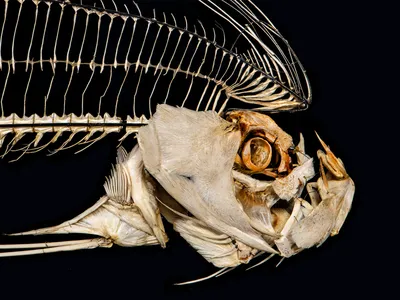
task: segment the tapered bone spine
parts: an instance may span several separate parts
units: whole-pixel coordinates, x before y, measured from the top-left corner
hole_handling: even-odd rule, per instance
[[[55,132],[54,143],[64,131],[72,133],[67,145],[78,131],[88,133],[81,143],[88,143],[95,132],[102,132],[101,136],[92,141],[98,140],[119,126],[121,132],[126,126],[126,135],[135,131],[136,125],[141,125],[143,120],[137,117],[137,107],[148,107],[148,112],[140,112],[151,118],[153,106],[151,102],[164,89],[160,100],[166,102],[175,86],[173,85],[179,74],[184,75],[186,84],[182,94],[182,105],[189,105],[188,96],[195,97],[197,110],[210,109],[220,112],[226,107],[228,100],[233,98],[246,103],[259,104],[266,110],[294,110],[311,97],[307,78],[302,78],[308,85],[303,88],[300,81],[302,68],[290,47],[270,21],[260,22],[254,9],[241,1],[225,1],[218,5],[211,1],[200,1],[240,32],[240,36],[247,40],[249,48],[241,51],[225,49],[226,39],[224,30],[217,24],[218,29],[207,30],[199,20],[202,31],[192,30],[185,16],[183,25],[171,14],[172,20],[168,20],[164,13],[161,20],[154,10],[151,18],[144,17],[135,3],[139,15],[133,15],[125,5],[126,12],[118,11],[117,6],[98,8],[54,0],[1,0],[4,14],[0,35],[0,69],[3,77],[1,97],[1,142],[9,132],[15,134],[11,148],[28,132],[38,133],[33,143],[36,147],[45,132]],[[107,99],[111,98],[113,109],[106,108],[117,119],[119,100],[129,88],[133,105],[133,120],[120,121],[118,126],[112,123],[102,127],[106,122],[105,108]],[[8,106],[21,101],[16,98],[8,99],[12,93],[14,73],[20,74],[22,64],[27,73],[23,98],[23,109]],[[80,110],[74,111],[78,116],[70,114],[73,101],[72,91],[81,78],[79,72],[81,68],[92,71],[85,80],[86,84],[80,92],[81,101]],[[100,99],[89,99],[88,87],[93,88],[97,75],[104,73],[108,80]],[[44,82],[48,87],[45,95],[33,94],[36,77],[50,65],[53,72]],[[21,24],[24,13],[31,14],[31,28],[25,50],[17,42],[22,36]],[[223,8],[227,5],[249,21],[251,25],[242,25]],[[88,101],[98,101],[98,111],[90,111],[99,117],[88,116]],[[66,74],[63,96],[57,98],[58,80]],[[30,109],[33,98],[44,99],[44,108]],[[51,106],[62,106],[62,111],[49,111],[48,98],[52,97]],[[190,94],[195,85],[205,88],[200,93]],[[99,118],[100,124],[88,124],[87,118]],[[131,75],[136,76],[133,90],[128,83]],[[272,44],[272,48],[258,36],[263,34]],[[69,117],[74,126],[64,126],[64,120]],[[148,85],[146,81],[154,73],[154,84]],[[49,114],[54,117],[49,124],[44,121]],[[129,44],[120,47],[121,40],[128,40]],[[117,78],[123,78],[115,90]],[[278,42],[283,42],[288,48],[278,46]],[[117,36],[117,42],[113,44],[112,35]],[[62,41],[66,42],[66,52],[61,45]],[[22,111],[22,117],[17,116],[16,111]],[[43,132],[39,133],[35,131],[38,126]],[[156,59],[157,50],[162,55]],[[79,48],[75,49],[75,43],[80,43]],[[142,105],[143,98],[149,105]],[[142,34],[136,34],[142,29]]]
[[[80,132],[87,133],[83,139],[78,144],[91,143],[90,137],[97,133],[101,133],[100,138],[102,138],[111,133],[121,133],[121,131],[126,131],[121,140],[132,134],[136,133],[140,127],[148,123],[146,116],[138,117],[133,117],[128,116],[124,122],[121,118],[115,116],[111,116],[107,113],[102,116],[93,116],[89,114],[78,116],[71,114],[60,116],[54,113],[48,116],[39,116],[36,114],[30,116],[20,117],[14,113],[6,117],[0,117],[0,149],[3,144],[5,139],[9,134],[13,134],[14,138],[11,142],[13,147],[26,133],[36,133],[36,137],[32,142],[35,148],[46,132],[54,134],[53,138],[46,146],[57,141],[63,132],[69,132],[72,136]],[[40,150],[45,149],[41,145]],[[33,149],[31,149],[31,152],[37,152]],[[71,136],[68,142],[72,140]],[[100,140],[98,137],[95,141]],[[25,150],[29,149],[21,148]]]

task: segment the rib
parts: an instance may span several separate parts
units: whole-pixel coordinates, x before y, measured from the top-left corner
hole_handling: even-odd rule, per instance
[[[41,43],[40,54],[40,63],[41,69],[43,72],[43,50],[44,42],[46,34],[49,17],[51,5],[54,3],[50,2],[44,2],[46,3],[48,7],[47,6],[46,20],[44,29]]]
[[[35,33],[37,21],[38,11],[38,2],[34,2],[35,6],[36,4],[35,15],[35,19],[32,32],[32,36],[31,37],[26,60],[26,71],[27,71],[30,59],[31,47],[32,49],[32,44]],[[1,70],[1,65],[0,67]],[[0,63],[1,64],[1,60]]]
[[[58,41],[59,35],[59,33],[63,17],[64,13],[65,4],[61,3],[60,4],[61,8],[61,12],[58,25],[56,37],[55,41],[54,50],[53,61],[54,59],[54,65],[57,61],[57,57],[56,54]]]
[[[105,62],[105,58],[107,51],[108,45],[110,34],[112,27],[115,16],[116,15],[110,14],[109,16],[111,20],[109,24],[107,35],[106,41],[105,48],[103,55],[101,67],[100,72],[101,74],[104,68]]]
[[[76,22],[77,12],[79,9],[78,7],[73,7],[74,11],[74,14],[73,25],[71,37],[70,39],[68,48],[66,58],[66,71],[68,70],[70,53],[71,48],[74,35],[75,31],[75,26]]]
[[[5,118],[4,110],[3,99],[4,101],[4,96],[6,89],[9,77],[10,71],[10,64],[8,61],[7,66],[8,64],[7,73],[7,74],[5,82],[2,93],[1,102],[2,119]]]
[[[131,13],[126,5],[124,11],[118,11],[116,4],[96,7],[54,0],[0,0],[3,4],[4,14],[0,36],[0,67],[3,85],[1,99],[0,136],[1,142],[9,134],[15,134],[8,151],[21,137],[21,131],[14,130],[20,120],[9,122],[9,117],[18,110],[22,112],[21,120],[29,121],[34,113],[44,120],[47,115],[61,114],[56,123],[41,124],[42,128],[50,127],[59,128],[67,127],[66,131],[73,132],[63,122],[64,118],[68,118],[67,111],[83,117],[85,113],[93,113],[94,117],[105,122],[105,112],[117,118],[126,93],[131,85],[127,84],[130,68],[134,67],[136,75],[131,73],[136,85],[134,95],[130,99],[133,109],[133,118],[127,115],[122,122],[127,135],[133,131],[128,129],[143,125],[153,112],[155,102],[170,102],[173,95],[179,105],[200,109],[206,97],[205,109],[222,111],[231,100],[259,105],[264,111],[296,110],[303,109],[311,99],[311,92],[304,70],[290,46],[271,22],[251,3],[238,0],[216,2],[209,0],[198,0],[226,22],[246,41],[246,49],[228,48],[228,39],[223,28],[218,24],[210,31],[199,21],[202,30],[198,31],[195,26],[190,26],[187,18],[181,28],[174,15],[168,21],[164,12],[159,20],[154,10],[151,18],[144,16],[135,2],[138,14]],[[31,31],[26,47],[14,52],[20,34],[21,22],[20,17],[24,11],[32,12]],[[18,80],[24,74],[16,67],[24,63],[26,73],[30,65],[31,70],[24,82],[24,90],[11,101],[13,82]],[[32,98],[34,92],[36,98],[44,97],[44,110],[35,107],[31,113],[27,100]],[[85,143],[89,144],[103,135],[91,140],[91,129],[100,128],[92,124],[84,129],[90,133]],[[60,80],[65,80],[66,89],[63,94],[58,88]],[[57,106],[62,103],[62,109],[50,111],[50,106]],[[41,137],[36,136],[32,145],[36,148]],[[29,154],[32,150],[29,145],[20,149]],[[74,98],[82,99],[78,108],[73,103]],[[65,72],[55,71],[58,65],[65,66]],[[199,94],[191,92],[198,87],[205,87]],[[106,30],[103,17],[111,18]],[[23,60],[14,55],[25,50]],[[33,121],[25,126],[34,128],[38,125]],[[182,79],[178,90],[173,82]],[[61,40],[66,42],[65,53],[61,47]],[[57,135],[59,130],[45,130]],[[98,98],[97,111],[93,108]],[[11,67],[15,75],[9,76]],[[240,16],[233,18],[232,11]],[[38,81],[41,87],[35,92]],[[112,123],[103,126],[114,128]],[[16,107],[23,101],[23,108]],[[94,77],[97,66],[100,71]],[[114,61],[107,62],[109,55]],[[102,72],[109,67],[110,73]],[[207,35],[213,31],[211,40]],[[50,65],[53,71],[45,70]],[[223,38],[218,35],[220,29]],[[35,4],[30,6],[24,2]],[[10,36],[9,41],[3,39]]]
[[[4,18],[2,25],[2,28],[0,36],[0,70],[2,70],[2,63],[3,65],[2,56],[2,45],[4,30],[5,24],[7,19],[8,5],[8,1],[5,1]]]
[[[20,3],[16,24],[14,30],[12,43],[11,58],[11,64],[13,68],[13,74],[15,71],[15,56],[14,58],[15,41],[16,35],[19,23],[21,11],[22,11],[22,6],[24,2],[24,0],[19,0],[18,2]]]
[[[157,32],[157,34],[154,42],[153,45],[148,61],[148,62],[145,69],[145,73],[147,73],[148,70],[150,65],[152,56],[154,52],[155,47],[158,40],[159,35],[161,30],[163,26],[162,24],[158,24],[159,28]],[[156,19],[156,14],[154,9],[154,19]]]

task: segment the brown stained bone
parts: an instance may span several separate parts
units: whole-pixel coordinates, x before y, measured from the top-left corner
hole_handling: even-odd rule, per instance
[[[226,120],[236,123],[240,129],[242,136],[242,145],[240,152],[235,161],[241,167],[255,173],[262,173],[271,177],[278,177],[279,174],[286,173],[290,173],[292,168],[291,163],[291,159],[289,155],[289,150],[294,147],[292,137],[281,129],[268,115],[250,111],[233,111],[226,114]],[[272,159],[271,145],[281,158],[278,166],[276,172],[267,169]]]
[[[244,144],[242,152],[242,156],[244,165],[250,170],[257,172],[262,171],[268,167],[271,161],[272,157],[272,148],[270,144],[265,140],[259,137],[255,137],[250,139]]]

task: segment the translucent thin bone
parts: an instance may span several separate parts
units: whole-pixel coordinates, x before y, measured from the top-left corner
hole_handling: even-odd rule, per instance
[[[76,245],[80,243],[86,243],[89,241],[93,241],[93,239],[86,239],[84,240],[73,240],[69,241],[53,242],[33,243],[21,244],[6,244],[0,245],[0,250],[4,250],[23,249],[27,249],[48,248],[57,247],[61,246]]]
[[[98,137],[93,139],[86,142],[84,143],[88,143],[90,144],[86,146],[79,150],[74,153],[77,154],[87,149],[93,145],[97,142],[104,138],[108,133],[109,132],[105,131]]]
[[[100,72],[101,74],[104,68],[105,60],[105,59],[108,47],[109,39],[111,30],[113,25],[113,20],[114,22],[115,15],[111,14],[109,16],[111,20],[108,27],[107,38],[106,37],[105,49],[103,53],[102,63],[101,66]]]
[[[6,89],[9,77],[11,67],[10,66],[10,62],[8,62],[7,65],[8,69],[7,67],[7,75],[5,81],[5,82],[2,93],[1,102],[1,107],[2,117],[4,118],[5,114],[4,116],[4,106],[3,104],[4,96]]]
[[[208,75],[209,76],[211,77],[211,75],[213,72],[215,67],[216,59],[218,52],[219,48],[215,48],[214,53],[212,65],[211,70]],[[213,31],[214,37],[213,44],[217,43],[216,42],[216,33],[214,28]]]
[[[22,139],[25,134],[23,133],[19,133],[21,134],[15,134],[15,135],[12,140],[8,143],[4,152],[1,156],[3,158],[10,152],[20,139]]]
[[[145,36],[142,43],[141,47],[136,63],[135,72],[137,72],[137,70],[140,64],[140,59],[144,48],[145,42],[146,44],[147,37],[151,23],[151,22],[148,21],[147,27],[146,30]]]
[[[137,18],[132,18],[134,23],[133,26],[133,30],[132,32],[130,41],[126,56],[125,60],[125,64],[124,66],[126,71],[128,67],[128,58],[131,48],[136,29]]]
[[[218,113],[220,115],[223,113],[230,99],[230,97],[227,97],[226,99],[219,110]]]
[[[201,70],[205,62],[208,52],[209,46],[210,46],[210,42],[206,42],[206,46],[205,53],[203,57],[201,65],[200,65],[198,70],[196,74],[196,78],[201,72]]]
[[[36,147],[32,148],[25,153],[29,154],[33,154],[41,151],[48,147],[50,144],[55,143],[62,134],[62,131],[58,131],[53,137],[50,141],[43,145],[39,147]]]
[[[99,100],[98,115],[100,115],[101,111],[102,100],[105,96],[110,86],[112,80],[113,70],[111,66],[109,67],[110,71],[110,75],[108,83],[104,92],[100,98]],[[83,106],[82,108],[82,113],[83,111]]]
[[[85,115],[84,114],[84,111],[85,95],[87,91],[87,90],[91,83],[95,72],[96,68],[93,68],[92,71],[91,75],[86,85],[81,97],[81,116]],[[98,115],[100,114],[100,110],[101,106],[99,103]]]
[[[5,6],[3,22],[2,24],[2,28],[0,36],[0,72],[2,69],[2,62],[3,64],[2,58],[2,54],[1,56],[2,50],[2,45],[4,29],[6,22],[7,18],[8,6],[8,1],[5,1]]]
[[[79,70],[81,62],[81,57],[84,46],[86,41],[86,37],[88,25],[90,13],[86,9],[85,11],[86,15],[85,24],[85,28],[84,32],[80,49],[78,57],[77,65],[77,69],[79,73]]]
[[[217,94],[217,95],[214,100],[213,103],[213,105],[212,110],[215,111],[216,111],[216,109],[218,105],[219,100],[221,96],[222,90],[220,89]],[[216,85],[215,90],[219,87],[217,86]]]
[[[206,87],[205,87],[200,99],[199,98],[198,104],[196,108],[196,111],[199,111],[201,105],[205,95],[210,84],[210,80],[207,80],[207,84]]]
[[[209,95],[209,99],[205,108],[205,110],[209,110],[209,109],[210,104],[214,101],[214,95],[218,87],[217,85],[216,85],[213,90],[210,96]],[[215,103],[214,106],[216,105]]]
[[[189,34],[189,41],[187,43],[185,50],[179,63],[177,67],[174,72],[175,74],[181,70],[181,68],[184,58],[186,57],[187,51],[191,42],[193,38],[193,34]],[[187,21],[185,16],[186,23],[186,27],[187,25]],[[187,31],[187,27],[185,28]],[[188,68],[187,70],[189,70]]]
[[[225,58],[227,54],[225,53],[227,52],[222,52],[221,62],[220,60],[218,70],[215,76],[215,77],[218,81],[218,76],[220,72]]]
[[[71,38],[70,39],[68,48],[66,57],[65,70],[66,71],[68,71],[69,60],[70,52],[74,35],[75,31],[75,27],[76,23],[77,13],[79,9],[78,7],[73,7],[74,11],[73,25],[72,30]]]
[[[177,23],[174,14],[172,25],[167,23],[165,14],[163,14],[164,21],[158,20],[154,10],[152,19],[142,16],[140,9],[137,6],[140,16],[126,15],[122,12],[102,11],[94,7],[83,7],[78,4],[46,2],[46,19],[39,20],[44,23],[44,30],[40,47],[40,59],[36,61],[30,55],[37,34],[34,32],[38,21],[38,7],[41,2],[32,0],[35,5],[31,11],[35,13],[26,60],[17,61],[13,56],[8,62],[13,66],[18,63],[24,63],[26,67],[40,63],[41,67],[48,63],[52,66],[53,74],[47,94],[44,98],[45,105],[43,115],[47,114],[47,104],[55,77],[54,71],[57,64],[65,64],[66,69],[75,64],[77,71],[83,66],[92,68],[92,73],[82,96],[86,93],[94,75],[94,70],[98,66],[100,70],[110,66],[114,68],[125,66],[125,73],[129,65],[135,65],[136,70],[144,68],[146,72],[151,68],[155,69],[154,74],[159,70],[166,74],[171,70],[173,74],[170,83],[162,86],[167,88],[167,99],[172,90],[174,81],[178,73],[184,73],[186,77],[194,75],[205,81],[205,91],[201,94],[195,95],[200,98],[199,108],[206,96],[211,92],[206,107],[222,112],[231,97],[248,103],[266,105],[272,109],[281,105],[290,108],[296,105],[288,103],[295,97],[284,92],[269,94],[275,90],[261,91],[255,88],[257,82],[251,79],[250,75],[260,70],[258,81],[262,76],[267,77],[260,69],[262,61],[265,61],[264,57],[260,58],[256,51],[271,60],[272,69],[287,68],[287,74],[282,73],[281,80],[286,76],[295,78],[294,88],[299,81],[299,74],[296,66],[297,58],[279,32],[268,22],[259,20],[250,4],[240,1],[222,1],[223,4],[218,4],[211,1],[204,1],[216,12],[220,12],[232,26],[242,29],[242,35],[246,35],[254,44],[249,43],[250,47],[247,55],[232,53],[225,49],[226,39],[224,29],[216,22],[216,28],[222,32],[222,38],[217,37],[217,31],[213,29],[213,38],[208,40],[206,30],[199,20],[204,36],[200,35],[195,26],[193,33],[189,28],[186,17],[184,26],[180,28]],[[136,21],[141,20],[147,22],[145,37],[140,49],[141,51],[135,64],[128,61],[129,50],[126,54],[125,62],[117,62],[120,50],[119,46],[126,29],[126,23],[128,19],[132,19],[134,23],[129,48],[133,45],[136,25]],[[99,41],[101,18],[105,15],[113,19],[118,18],[123,21],[122,30],[118,29],[117,37],[118,41],[114,56],[114,61],[108,65],[105,61],[106,54],[111,51],[110,36],[114,30],[113,21],[108,24],[107,39],[105,49],[100,55]],[[97,25],[96,42],[93,58],[90,62],[82,62],[81,58],[85,44],[88,30],[90,24],[89,15],[94,13],[98,16]],[[59,20],[54,19],[58,24],[55,37],[52,37],[54,57],[43,59],[44,51],[44,40],[51,33],[46,31],[54,14]],[[78,20],[85,23],[84,32],[77,63],[72,62],[72,42],[75,43]],[[262,46],[261,35],[278,48],[277,42],[282,40],[288,47],[287,61],[281,54],[286,54],[278,51],[275,59],[272,51]],[[71,33],[67,41],[68,47],[67,54],[62,57],[57,58],[58,41],[62,39],[65,31],[64,24],[68,24]],[[169,58],[169,62],[165,68],[162,64],[174,30],[179,32],[177,47]],[[164,33],[167,38],[161,58],[152,64],[153,55],[164,27],[169,30]],[[224,12],[222,5],[228,6],[239,13],[249,24],[244,26],[230,14],[228,10]],[[141,62],[145,43],[153,42],[149,58],[146,62]],[[182,102],[186,106],[191,91],[195,85],[193,76]],[[120,87],[115,102],[114,116],[115,117],[121,93],[127,84],[123,83]],[[156,38],[150,38],[148,31],[152,24],[157,25]],[[190,38],[185,47],[179,47],[184,33]],[[192,55],[186,69],[182,65],[190,49]],[[160,77],[154,77],[156,85],[153,85],[149,95],[153,96]],[[10,29],[5,24],[8,15],[5,9],[2,31]],[[206,61],[212,69],[201,74],[202,67]],[[192,72],[191,67],[195,60],[199,62],[198,70]],[[204,47],[203,61],[197,54],[200,47]],[[72,72],[66,93],[71,86],[71,81],[76,76]],[[19,9],[13,11],[15,18],[23,5],[19,2]],[[172,65],[179,54],[180,63],[176,66]],[[80,19],[80,9],[87,19]],[[10,31],[12,36],[17,31],[14,26]],[[66,108],[66,94],[64,94],[64,115]],[[52,3],[56,3],[57,10],[51,9]],[[8,87],[6,85],[3,89],[3,98],[5,98],[5,92]],[[25,103],[30,94],[26,92],[24,99]],[[99,111],[101,111],[102,97],[99,103]],[[211,44],[214,48],[212,52],[208,50]],[[227,67],[221,77],[221,69]],[[151,104],[149,100],[149,112],[151,116]],[[237,63],[231,63],[236,56]],[[210,92],[211,82],[215,84]],[[229,62],[224,58],[229,54]],[[197,42],[194,44],[190,43],[197,38]],[[98,57],[96,62],[96,53],[103,58]],[[111,80],[110,85],[114,82],[110,73]],[[85,110],[82,103],[82,115]],[[272,87],[265,85],[266,90]],[[67,18],[73,22],[67,23]],[[128,7],[124,7],[129,14]],[[3,37],[3,33],[0,38],[0,43]],[[221,106],[219,101],[224,101]],[[269,100],[272,104],[266,104]],[[127,80],[127,73],[124,78]],[[260,92],[258,96],[254,94]],[[67,8],[69,13],[74,14],[67,14]],[[229,82],[233,79],[234,83]],[[93,20],[95,25],[96,19]],[[30,153],[31,149],[26,153]],[[113,1],[116,10],[116,5]]]
[[[17,152],[22,151],[22,153],[15,159],[9,161],[10,163],[15,162],[22,158],[29,149],[32,144],[34,144],[35,140],[34,138],[29,144],[20,149],[15,149],[10,151],[14,151]]]
[[[126,16],[121,16],[122,20],[124,21],[123,24],[119,38],[117,44],[115,53],[114,62],[114,68],[117,68],[118,62],[117,63],[117,58],[119,51],[120,44],[122,36],[125,31],[126,24],[128,17]],[[125,8],[128,10],[126,6],[125,4]]]
[[[264,27],[260,25],[260,23],[251,11],[251,10],[246,7],[243,1],[233,1],[236,5],[232,5],[224,1],[227,4],[235,10],[243,15],[247,19],[249,20],[249,23],[254,23],[258,25],[269,38],[273,43],[280,53],[282,57],[285,61],[286,66],[289,68],[290,76],[289,75],[286,67],[279,63],[280,61],[272,51],[267,47],[267,52],[271,53],[272,58],[276,60],[281,66],[287,77],[286,77],[289,82],[289,86],[293,89],[293,81],[291,80],[291,76],[293,76],[292,70],[291,66],[295,63],[289,61],[283,51],[271,34]],[[254,38],[259,39],[259,38],[255,33],[255,29],[253,25],[247,27],[249,32]],[[277,73],[279,77],[280,75],[279,70]],[[275,68],[278,70],[280,68]],[[251,50],[254,51],[254,49]],[[259,43],[262,44],[264,43]]]
[[[275,254],[273,253],[269,255],[269,256],[258,263],[246,269],[246,271],[250,270],[259,266],[270,260],[271,258],[275,256]]]
[[[227,21],[235,28],[239,31],[243,31],[244,28],[235,20],[227,13],[210,0],[207,0],[207,2],[214,6],[211,6],[207,4],[202,0],[198,0],[211,10],[213,11]],[[253,48],[256,48],[252,41],[246,35],[242,35],[249,43]],[[256,51],[256,53],[262,61],[262,57],[258,51]]]
[[[222,276],[236,269],[236,267],[231,267],[229,268],[225,271],[215,276],[217,278]]]
[[[173,32],[173,28],[168,28],[169,32],[168,33],[167,40],[165,44],[165,46],[160,59],[159,58],[159,62],[155,68],[155,69],[154,76],[161,65],[164,57],[165,53],[170,41],[171,33]],[[166,20],[165,13],[164,15],[164,19],[166,22],[165,18]],[[161,70],[160,72],[162,72]]]
[[[174,81],[178,72],[181,70],[181,66],[184,59],[186,55],[188,49],[193,37],[194,36],[190,34],[189,36],[189,40],[187,44],[183,55],[176,69],[174,69],[173,75],[168,88],[164,102],[165,104],[167,100],[171,89],[172,84]],[[186,21],[186,16],[185,19]],[[174,52],[174,54],[173,57],[175,54]],[[172,57],[171,60],[172,62]]]
[[[54,68],[55,68],[57,60],[57,56],[56,55],[58,42],[59,34],[60,29],[64,13],[65,4],[61,3],[58,4],[61,6],[61,12],[58,25],[56,36],[54,48],[53,61],[54,59]]]
[[[55,73],[53,69],[52,77],[50,81],[49,87],[47,93],[45,97],[44,106],[44,111],[43,115],[46,116],[47,112],[47,104],[49,97],[53,84],[54,79],[55,77]]]
[[[237,59],[234,69],[232,71],[230,76],[225,80],[223,81],[228,82],[229,82],[232,77],[233,77],[240,62],[241,61]],[[232,55],[231,57],[231,61],[232,61],[234,57]],[[225,74],[221,77],[221,81],[223,78],[226,74]],[[226,84],[226,88],[228,87]],[[231,65],[231,62],[230,63]],[[228,72],[228,69],[227,70]]]
[[[154,84],[153,88],[149,97],[149,108],[150,116],[152,116],[151,107],[151,102],[153,95],[158,83],[162,73],[160,72]],[[171,82],[172,84],[172,81]]]
[[[72,225],[87,216],[92,213],[100,207],[106,202],[110,199],[107,197],[102,197],[91,207],[71,220],[64,222],[56,226],[45,228],[34,230],[19,233],[9,234],[9,236],[13,236],[32,235],[37,235],[48,234],[52,232],[56,231],[64,227],[67,227]]]
[[[35,5],[36,6],[35,13],[34,25],[33,26],[32,33],[28,50],[27,54],[26,63],[26,67],[25,71],[29,70],[28,69],[30,58],[31,49],[35,33],[37,21],[38,12],[38,8],[39,2],[33,1],[33,2]],[[1,61],[0,59],[0,63],[1,65]],[[1,70],[1,66],[0,68]]]
[[[85,242],[77,241],[66,244],[61,246],[47,247],[46,246],[41,249],[18,251],[7,252],[5,253],[0,253],[0,257],[8,257],[23,256],[41,254],[61,252],[67,251],[71,251],[87,249],[92,249],[103,246],[109,247],[112,242],[108,242],[103,238],[98,238],[96,239],[86,240]]]
[[[135,119],[136,117],[136,98],[139,87],[141,80],[143,72],[143,69],[141,69],[138,81],[136,87],[133,100],[133,113]]]
[[[166,69],[165,74],[167,74],[170,69],[173,58],[174,58],[181,41],[182,36],[184,32],[181,30],[179,30],[179,37],[177,42],[173,53],[170,59]],[[171,14],[174,20],[176,27],[176,20],[173,14]]]
[[[64,94],[63,111],[63,115],[67,114],[66,113],[66,108],[67,96],[71,83],[73,79],[75,69],[75,65],[73,65],[71,71],[71,73],[67,87]]]
[[[130,67],[129,67],[127,71],[126,73],[125,71],[125,75],[118,92],[116,99],[114,113],[114,117],[118,116],[117,115],[117,112],[118,106],[120,95],[122,91],[122,89],[125,83],[127,77],[129,73]]]
[[[95,61],[98,48],[99,38],[100,30],[101,26],[101,22],[103,14],[99,13],[97,13],[98,19],[97,29],[96,40],[95,49],[93,55],[93,57],[91,63],[91,67],[93,70],[93,64]]]
[[[228,269],[229,269],[229,267],[225,267],[210,275],[199,279],[188,281],[180,283],[176,283],[173,285],[186,285],[200,282],[213,278],[222,273]]]
[[[190,68],[197,53],[199,47],[201,43],[201,41],[202,40],[198,39],[198,42],[195,49],[189,64],[187,68],[186,77],[187,79],[189,74]]]
[[[73,144],[68,146],[63,147],[56,152],[63,150],[67,150],[79,145],[80,145],[86,140],[87,140],[88,136],[89,138],[91,134],[89,131],[86,135],[79,140]]]
[[[51,156],[57,153],[65,148],[72,140],[75,137],[76,133],[77,132],[71,132],[67,140],[65,141],[64,142],[60,147],[52,151],[47,155],[50,156]]]
[[[29,89],[32,76],[33,72],[34,66],[35,65],[31,64],[31,69],[28,81],[26,87],[24,95],[24,101],[23,112],[23,116],[27,115],[26,114],[26,110],[27,94]]]
[[[11,62],[12,60],[13,73],[15,73],[15,58],[14,54],[15,44],[16,35],[19,23],[21,11],[22,11],[22,6],[25,0],[18,0],[18,1],[20,4],[18,12],[16,24],[15,26],[13,35],[11,55],[12,55]]]
[[[191,82],[189,86],[188,90],[184,99],[181,106],[184,107],[185,104],[188,98],[192,88],[194,80],[194,76],[192,74],[191,78],[192,76]]]
[[[49,1],[50,2],[44,2],[47,4],[47,8],[46,19],[43,33],[41,45],[40,50],[40,63],[41,69],[43,72],[43,50],[44,42],[47,30],[47,28],[51,6],[54,3]],[[54,67],[53,68],[54,70]]]
[[[148,62],[145,69],[145,73],[147,73],[150,65],[151,63],[151,59],[157,42],[159,37],[160,32],[163,26],[163,24],[158,24],[159,27],[157,33],[156,37],[154,41],[152,49],[150,55],[148,59]],[[154,19],[156,19],[156,14],[155,10],[153,10],[154,14]]]
[[[257,22],[255,22],[269,38],[273,43],[280,53],[282,58],[283,58],[290,74],[291,75],[286,78],[289,80],[289,85],[297,91],[297,87],[298,86],[293,86],[294,83],[296,85],[296,82],[291,80],[291,77],[294,76],[294,72],[292,72],[296,69],[291,67],[294,65],[294,61],[289,61],[282,49],[278,44],[275,39],[270,33],[269,31],[265,29],[265,26],[261,26],[259,21],[258,23],[255,19],[255,17],[252,12],[248,9],[246,11],[246,16],[251,17],[252,17],[251,20]],[[236,1],[238,7],[241,7],[241,3],[244,7],[245,5],[241,0],[240,2]],[[253,30],[249,29],[249,33],[250,31],[254,36],[256,35]],[[287,68],[283,67],[284,73]],[[284,40],[281,35],[280,38]],[[291,51],[288,52],[291,53]]]

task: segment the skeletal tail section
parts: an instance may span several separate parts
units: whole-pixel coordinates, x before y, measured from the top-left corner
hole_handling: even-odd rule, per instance
[[[155,245],[160,244],[163,248],[168,240],[162,222],[157,202],[147,184],[143,180],[145,175],[138,147],[128,155],[125,150],[120,150],[118,154],[117,163],[105,184],[106,195],[99,199],[93,206],[74,218],[55,226],[8,235],[17,236],[76,233],[94,235],[100,237],[95,239],[47,243],[0,245],[0,257],[28,255],[85,249],[90,249],[98,247],[110,247],[114,244],[126,247],[130,247],[146,245]]]
[[[9,250],[0,253],[0,257],[28,255],[77,250],[82,249],[91,249],[99,247],[110,247],[115,244],[128,247],[160,244],[152,234],[151,228],[145,222],[136,206],[128,207],[122,207],[107,197],[102,197],[96,204],[75,218],[56,226],[9,235],[12,236],[35,235],[54,234],[63,234],[74,233],[95,235],[101,237],[92,239],[49,243],[6,245],[0,245],[0,250]],[[31,249],[21,251],[20,249]],[[17,251],[8,251],[10,250],[19,250]]]

